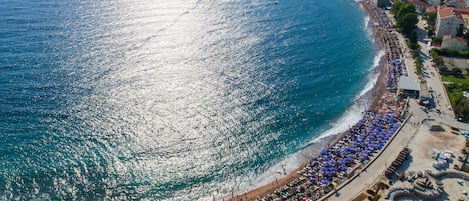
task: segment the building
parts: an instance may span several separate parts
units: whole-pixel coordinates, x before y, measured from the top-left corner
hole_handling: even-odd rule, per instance
[[[450,35],[444,35],[442,41],[442,48],[454,49],[460,51],[467,49],[467,46],[468,42],[464,38]]]
[[[403,97],[408,97],[413,98],[420,99],[420,87],[419,83],[415,80],[407,76],[402,76],[399,78],[398,89],[397,94],[398,94]]]
[[[428,0],[427,3],[432,6],[435,7],[439,6],[441,3],[441,1],[439,0]]]
[[[449,0],[447,1],[446,1],[445,5],[449,7],[461,8],[465,8],[466,6],[466,1],[464,0]]]
[[[408,2],[414,5],[416,9],[416,12],[419,14],[423,14],[429,6],[428,4],[420,0],[408,0]]]
[[[461,13],[451,7],[441,6],[439,6],[437,10],[436,29],[436,35],[437,37],[441,37],[445,35],[456,35],[457,32],[459,28],[464,26],[464,22]]]

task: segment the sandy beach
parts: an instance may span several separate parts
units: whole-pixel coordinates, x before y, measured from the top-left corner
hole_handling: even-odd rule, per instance
[[[234,197],[224,198],[227,200],[254,200],[258,199],[264,195],[274,192],[277,189],[288,184],[293,181],[298,180],[301,175],[300,172],[302,170],[308,165],[309,165],[310,161],[304,161],[301,166],[296,169],[292,172],[288,174],[284,177],[276,180],[271,183],[242,194],[234,195]],[[382,106],[382,98],[387,91],[385,84],[386,78],[385,76],[386,72],[386,63],[389,59],[384,55],[380,60],[379,65],[376,69],[379,73],[377,81],[375,87],[362,97],[362,100],[371,100],[372,104],[369,108],[374,111],[378,111]],[[371,13],[369,5],[370,1],[362,1],[360,3],[363,10],[367,12],[370,19],[369,25],[373,32],[373,36],[376,40],[381,49],[386,49],[382,36],[380,36],[377,30],[373,25],[376,21],[375,16]],[[346,131],[338,134],[332,138],[327,139],[328,141],[327,145],[333,145],[337,143],[343,139],[348,132]],[[327,146],[323,148],[325,149],[331,146]]]

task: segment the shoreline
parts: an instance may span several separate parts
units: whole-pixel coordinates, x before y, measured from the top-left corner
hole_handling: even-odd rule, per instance
[[[254,200],[263,195],[273,192],[277,189],[291,182],[300,178],[300,171],[304,169],[310,162],[310,160],[301,162],[301,165],[288,174],[274,181],[251,190],[247,192],[233,195],[233,197],[225,197],[224,199],[235,201],[236,200]],[[379,107],[380,97],[384,95],[386,91],[385,81],[386,65],[387,60],[385,52],[379,59],[378,65],[374,69],[374,71],[379,71],[376,82],[372,88],[356,100],[359,101],[372,102],[364,109],[369,109],[373,111],[377,111]],[[373,45],[377,45],[376,52],[376,56],[381,51],[385,51],[385,47],[382,40],[373,26],[376,21],[376,19],[364,4],[371,2],[367,0],[363,1],[357,2],[370,20],[366,27],[372,31],[372,36],[374,39]],[[323,150],[337,143],[347,135],[349,128],[348,130],[333,135],[322,138],[320,143],[312,146],[318,146],[319,150]],[[314,156],[320,153],[313,153],[309,156]]]

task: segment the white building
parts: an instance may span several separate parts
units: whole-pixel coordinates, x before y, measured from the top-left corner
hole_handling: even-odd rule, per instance
[[[437,11],[436,28],[436,35],[437,37],[441,37],[445,35],[456,35],[458,29],[462,26],[464,26],[464,22],[460,13],[455,12],[454,8],[451,7],[439,6]]]

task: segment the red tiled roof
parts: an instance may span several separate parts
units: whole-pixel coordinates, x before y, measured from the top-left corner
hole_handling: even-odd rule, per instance
[[[445,18],[453,15],[453,11],[454,9],[450,7],[442,7],[444,8],[439,7],[438,12],[439,17],[441,18]]]
[[[436,12],[436,8],[434,7],[427,7],[427,10],[425,11],[430,12]]]
[[[408,2],[413,4],[416,5],[422,6],[426,6],[428,5],[424,2],[420,0],[409,0]]]
[[[454,11],[461,14],[469,14],[469,8],[454,8]]]

